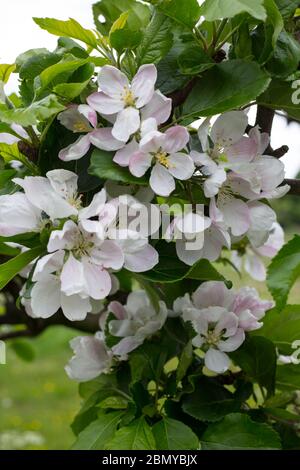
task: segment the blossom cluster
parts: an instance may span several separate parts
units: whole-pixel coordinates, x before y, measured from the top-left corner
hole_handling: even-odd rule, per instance
[[[118,221],[118,199],[108,200],[105,188],[94,195],[89,205],[84,208],[82,196],[78,194],[77,175],[67,170],[50,170],[45,177],[35,177],[15,178],[14,182],[24,190],[0,197],[0,236],[8,236],[36,232],[40,234],[46,233],[48,239],[44,255],[34,261],[28,273],[29,277],[21,293],[23,303],[29,316],[47,318],[61,308],[65,316],[71,320],[83,320],[88,312],[99,311],[102,304],[100,301],[105,298],[116,289],[116,279],[112,273],[123,268],[136,272],[149,270],[158,263],[158,253],[149,243],[146,235],[136,231],[120,227]],[[140,206],[139,202],[131,197],[130,202]]]
[[[136,177],[149,176],[149,185],[156,195],[166,197],[172,194],[178,186],[177,181],[188,184],[191,191],[196,187],[201,187],[210,212],[205,216],[194,211],[184,216],[184,230],[179,229],[183,235],[176,243],[177,256],[185,263],[191,265],[203,258],[214,261],[220,257],[223,248],[230,249],[234,246],[242,246],[233,255],[233,261],[237,266],[241,265],[240,255],[247,253],[245,268],[257,280],[265,279],[265,268],[260,256],[273,256],[283,244],[283,233],[276,221],[276,214],[265,201],[283,196],[289,189],[289,185],[282,185],[284,178],[284,166],[281,161],[265,153],[269,145],[269,136],[253,126],[247,135],[248,117],[244,111],[233,111],[222,114],[212,125],[209,117],[198,128],[198,144],[193,143],[188,128],[170,122],[172,101],[155,88],[157,71],[152,63],[140,67],[131,82],[121,71],[110,65],[103,66],[98,76],[99,91],[95,92],[87,98],[87,104],[73,105],[59,115],[60,122],[68,129],[81,134],[77,140],[59,153],[60,159],[67,161],[79,159],[87,153],[91,145],[114,152],[113,161],[122,167],[127,167],[130,173]],[[177,240],[173,229],[183,224],[183,215],[173,221],[168,234],[168,239]],[[199,236],[204,242],[192,249],[187,246],[186,240]],[[203,223],[197,223],[200,216]]]
[[[162,330],[169,317],[177,317],[181,320],[183,329],[190,323],[194,332],[192,341],[195,351],[201,350],[204,356],[204,364],[209,370],[218,374],[223,373],[230,367],[230,359],[227,353],[237,350],[245,340],[245,332],[259,329],[262,325],[261,321],[266,311],[272,307],[272,302],[261,300],[254,288],[244,287],[237,291],[228,289],[223,282],[208,281],[202,284],[191,296],[188,294],[175,300],[172,309],[168,309],[165,303],[160,300],[158,312],[154,309],[145,291],[134,291],[128,295],[127,302],[124,306],[116,301],[112,301],[100,317],[100,324],[101,330],[93,336],[78,337],[72,340],[70,345],[75,353],[66,368],[69,377],[78,381],[88,381],[103,373],[109,373],[119,361],[128,360],[131,352],[155,335],[163,334]],[[112,335],[116,341],[114,346],[110,348],[107,344],[107,335]]]

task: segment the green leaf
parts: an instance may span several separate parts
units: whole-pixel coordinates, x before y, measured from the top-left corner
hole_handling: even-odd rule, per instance
[[[263,327],[258,332],[258,334],[271,340],[277,347],[280,353],[288,355],[293,353],[291,346],[293,342],[300,339],[300,305],[287,305],[280,313],[278,310],[274,309],[268,312],[266,316],[263,320]]]
[[[268,417],[279,422],[284,422],[290,424],[295,424],[300,422],[300,416],[296,414],[290,412],[284,409],[280,408],[265,408],[264,413],[268,415]]]
[[[2,187],[10,180],[16,175],[16,170],[12,169],[9,169],[5,170],[0,170],[0,188]],[[1,128],[1,123],[0,125],[0,130]],[[0,153],[1,155],[1,151]]]
[[[183,349],[181,355],[180,354],[178,366],[176,372],[176,378],[177,382],[180,382],[184,377],[185,376],[188,369],[192,362],[193,358],[193,348],[192,343],[190,340]]]
[[[178,62],[181,73],[191,75],[199,74],[207,70],[215,65],[215,61],[203,50],[199,48],[189,47],[183,51],[178,58]]]
[[[3,81],[1,82],[7,83],[11,74],[12,73],[14,72],[16,67],[15,64],[0,64],[0,82]]]
[[[293,17],[296,10],[299,5],[299,0],[275,0],[276,3],[280,11],[283,18],[286,19]]]
[[[261,336],[250,336],[237,351],[230,353],[230,356],[236,364],[240,366],[248,379],[259,384],[261,386],[266,388],[269,396],[274,393],[275,385],[276,363],[276,352],[274,344],[268,339]]]
[[[65,108],[62,104],[60,104],[56,96],[51,94],[46,97],[40,100],[33,103],[29,106],[25,108],[7,109],[5,105],[0,104],[0,119],[5,122],[9,124],[15,123],[22,126],[37,125],[39,121],[43,121],[60,112]]]
[[[152,270],[141,273],[140,276],[152,282],[169,283],[178,281],[185,278],[197,280],[219,280],[223,281],[225,280],[211,264],[208,260],[199,260],[194,266],[190,267],[178,259],[174,243],[169,243],[162,241],[156,245],[156,248],[159,253],[159,262]]]
[[[98,404],[98,408],[106,410],[109,409],[114,409],[119,410],[126,409],[128,405],[128,400],[120,396],[109,396],[103,400]]]
[[[127,168],[120,167],[120,166],[113,162],[114,152],[108,152],[99,149],[95,149],[92,153],[90,166],[88,171],[90,175],[94,175],[102,179],[105,179],[133,184],[144,185],[148,185],[148,181],[145,177],[139,178],[132,175]]]
[[[285,31],[282,31],[279,36],[277,43],[272,56],[266,65],[267,69],[273,77],[284,78],[289,76],[297,70],[300,60],[300,46],[299,42],[295,40],[293,36]]]
[[[208,116],[218,114],[246,104],[253,100],[264,91],[270,82],[268,75],[261,69],[257,63],[240,60],[230,60],[214,66],[203,74],[202,78],[198,79],[196,85],[191,92],[183,106],[183,114],[187,116]]]
[[[286,365],[281,365],[277,367],[276,382],[276,387],[280,389],[285,390],[295,391],[300,389],[300,365],[290,364],[284,364]]]
[[[158,7],[164,14],[170,16],[174,20],[179,23],[191,29],[193,28],[198,21],[200,17],[200,7],[197,0],[162,0]]]
[[[44,70],[60,61],[61,57],[58,53],[50,52],[46,49],[32,49],[22,54],[16,59],[17,69],[19,76],[22,80],[32,80],[37,76]]]
[[[30,250],[20,254],[14,258],[4,263],[0,267],[0,290],[2,290],[8,283],[11,280],[25,267],[32,261],[43,253],[45,247],[39,246],[31,249]]]
[[[19,358],[26,362],[32,362],[35,358],[36,355],[35,350],[32,344],[29,340],[23,339],[17,339],[10,343],[11,348],[12,348]]]
[[[117,431],[112,439],[106,444],[105,448],[108,450],[151,450],[155,449],[155,441],[150,427],[147,423],[143,417],[142,417],[132,422],[128,427],[123,427]]]
[[[262,95],[258,97],[257,102],[262,105],[276,110],[281,110],[286,112],[290,117],[300,121],[300,80],[290,81],[283,81],[274,79],[266,91]]]
[[[288,242],[278,253],[272,260],[272,261],[268,268],[267,275],[267,286],[273,297],[276,302],[277,309],[279,310],[283,309],[287,301],[289,292],[297,279],[300,275],[300,235],[295,235],[293,239]]]
[[[145,64],[152,63],[156,64],[166,55],[172,46],[173,42],[172,23],[169,18],[157,12],[155,12],[148,27],[145,32],[141,43],[136,52],[138,66]]]
[[[75,20],[71,18],[68,20],[64,21],[51,18],[33,18],[36,24],[41,28],[56,36],[66,36],[72,38],[77,39],[94,48],[97,48],[98,42],[93,32],[89,30],[84,28]]]
[[[78,436],[76,441],[71,448],[71,450],[104,450],[107,443],[114,435],[123,413],[115,411],[105,414],[105,412],[98,412],[98,419],[89,424]]]
[[[141,31],[132,31],[127,28],[117,30],[110,34],[110,45],[120,53],[126,49],[130,49],[131,50],[136,48],[141,42],[143,35]]]
[[[93,9],[94,21],[97,28],[103,35],[108,35],[114,22],[119,18],[122,13],[129,11],[128,24],[129,28],[135,30],[146,27],[150,20],[150,11],[149,6],[133,0],[118,0],[117,2],[113,2],[110,0],[101,0],[93,5]],[[103,22],[98,19],[100,15],[104,18]]]
[[[199,439],[189,427],[183,423],[177,420],[167,417],[165,417],[160,421],[153,426],[152,430],[155,438],[156,444],[158,450],[193,450],[199,448]]]
[[[278,38],[284,26],[283,20],[274,0],[264,0],[264,4],[267,12],[267,18],[265,24],[261,24],[254,30],[253,35],[253,43],[254,49],[257,59],[260,64],[264,64],[270,57],[273,51],[276,46]]]
[[[210,425],[205,432],[202,438],[202,445],[203,450],[245,450],[250,449],[255,450],[259,449],[262,450],[281,449],[281,444],[279,436],[272,427],[264,423],[254,422],[245,414],[234,413],[226,416],[222,422]]]
[[[264,7],[264,0],[230,0],[230,2],[224,2],[224,0],[206,0],[203,4],[201,8],[201,15],[203,15],[207,21],[214,21],[220,19],[227,18],[231,18],[241,13],[249,13],[253,17],[259,20],[265,21],[266,17],[266,11]]]
[[[213,422],[218,421],[228,414],[239,410],[241,403],[235,398],[234,394],[231,393],[222,386],[207,378],[205,379],[200,379],[197,384],[195,391],[184,398],[182,407],[184,412],[193,417],[201,421]]]

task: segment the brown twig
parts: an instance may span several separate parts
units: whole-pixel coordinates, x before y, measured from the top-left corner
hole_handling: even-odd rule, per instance
[[[283,183],[284,184],[288,184],[291,188],[288,194],[293,195],[295,195],[300,196],[300,179],[285,179]]]

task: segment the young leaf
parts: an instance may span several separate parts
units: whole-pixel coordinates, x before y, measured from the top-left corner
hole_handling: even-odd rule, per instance
[[[38,26],[52,34],[58,36],[66,36],[72,38],[77,39],[94,48],[97,48],[98,42],[93,32],[84,28],[75,20],[71,18],[69,20],[65,21],[49,18],[32,18]]]
[[[123,427],[117,431],[112,439],[106,444],[105,449],[112,450],[152,450],[156,448],[155,443],[154,437],[151,429],[143,417],[142,417],[132,422],[129,426]]]
[[[0,267],[0,291],[8,284],[8,282],[12,279],[26,266],[32,261],[43,253],[45,247],[39,246],[31,249],[25,252],[20,254],[14,258],[4,263]]]
[[[266,11],[264,7],[264,0],[230,0],[230,2],[225,2],[222,0],[206,0],[203,4],[201,8],[201,15],[203,15],[207,21],[214,21],[218,19],[231,18],[241,13],[249,13],[253,17],[260,20],[264,21],[266,18]]]
[[[198,21],[200,17],[200,8],[199,4],[197,0],[163,0],[158,7],[165,15],[170,16],[174,20],[179,23],[191,29],[193,28]]]
[[[272,260],[272,261],[268,268],[267,281],[268,288],[270,291],[276,303],[278,310],[282,310],[286,304],[290,290],[298,277],[300,276],[300,235],[295,235],[293,239],[288,242],[278,253]]]
[[[89,424],[78,436],[76,441],[71,448],[71,450],[104,450],[107,443],[113,436],[116,430],[122,416],[123,412],[116,411],[114,412],[110,412],[106,414],[105,412],[98,412],[98,419]]]
[[[202,437],[202,445],[203,450],[245,450],[250,449],[255,450],[259,449],[262,450],[281,449],[281,444],[279,436],[272,427],[264,423],[254,422],[245,414],[234,413],[227,416],[219,423],[213,424],[209,426]]]
[[[164,417],[164,418],[153,426],[152,430],[155,438],[156,444],[158,450],[193,450],[199,448],[199,440],[195,433],[185,424],[177,420],[168,417]]]
[[[37,125],[39,121],[43,121],[47,119],[61,111],[65,108],[58,100],[56,96],[51,94],[46,97],[40,100],[33,103],[29,106],[25,108],[8,109],[4,104],[0,104],[0,119],[5,122],[9,124],[15,123],[24,126]]]
[[[0,64],[0,82],[3,81],[1,82],[7,83],[11,74],[12,73],[14,72],[16,67],[15,64]]]
[[[183,106],[183,114],[188,116],[192,115],[197,116],[208,116],[218,114],[246,104],[254,99],[264,91],[270,82],[268,75],[261,69],[257,63],[240,60],[229,60],[217,65],[203,73],[202,77],[198,80]]]

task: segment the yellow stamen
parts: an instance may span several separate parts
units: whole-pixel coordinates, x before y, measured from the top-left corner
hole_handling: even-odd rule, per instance
[[[88,125],[80,121],[74,124],[74,130],[78,132],[89,132],[91,129]]]
[[[129,88],[128,87],[124,87],[124,92],[122,98],[126,106],[134,106],[135,104],[135,100],[136,100],[133,94]]]
[[[167,168],[170,168],[171,166],[171,165],[168,158],[168,154],[166,152],[160,151],[155,154],[155,158],[157,159],[159,163]]]

